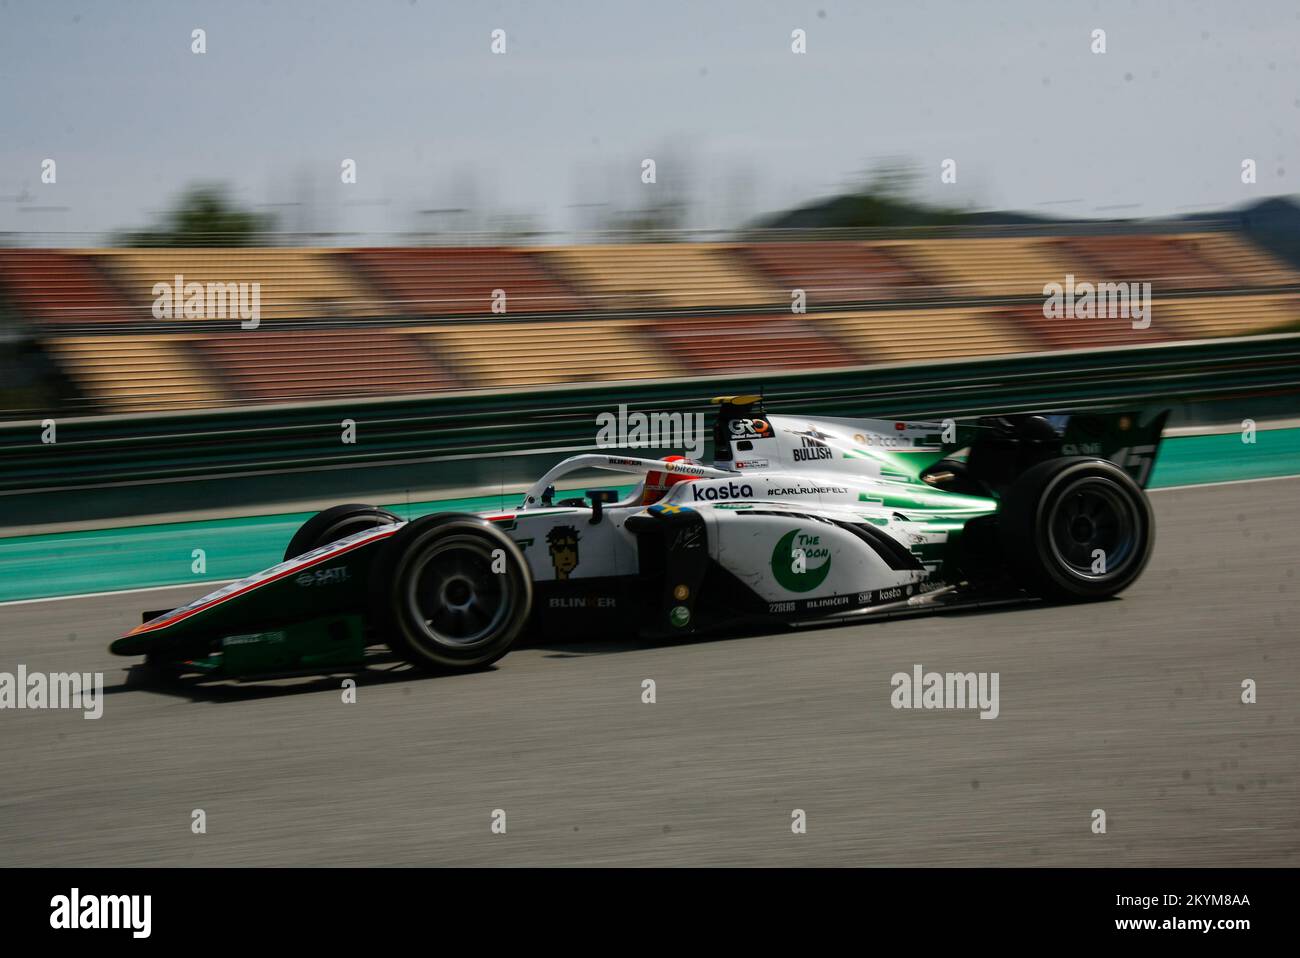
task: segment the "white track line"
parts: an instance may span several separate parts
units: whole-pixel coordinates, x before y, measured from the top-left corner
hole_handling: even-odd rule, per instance
[[[1292,479],[1300,479],[1300,474],[1289,474],[1287,475],[1201,483],[1195,483],[1172,486],[1165,486],[1147,490],[1148,493],[1216,487],[1220,486],[1255,483]]]
[[[182,588],[194,588],[202,586],[211,586],[213,591],[222,586],[238,580],[232,578],[227,580],[206,580],[195,583],[179,583],[139,588],[75,594],[18,600],[11,600],[0,602],[0,608],[17,605],[42,603],[66,600],[132,594]]]

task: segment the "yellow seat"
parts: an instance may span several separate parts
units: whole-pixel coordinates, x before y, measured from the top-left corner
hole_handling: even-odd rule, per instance
[[[108,411],[123,413],[220,406],[225,397],[200,360],[189,352],[188,344],[193,342],[193,337],[98,336],[49,339],[45,346],[79,387]]]
[[[937,295],[968,297],[985,296],[1042,296],[1045,284],[1054,282],[1063,283],[1067,273],[1081,274],[1088,267],[1047,238],[998,238],[940,239],[886,241],[871,244],[899,256],[914,265],[918,272],[935,278]]]
[[[1300,274],[1262,249],[1233,233],[1213,233],[1209,234],[1190,234],[1178,237],[1183,244],[1224,273],[1233,284],[1246,284],[1252,286],[1274,286],[1300,283]]]
[[[260,320],[273,322],[282,319],[388,315],[388,311],[382,300],[349,272],[345,264],[333,251],[306,249],[234,248],[230,249],[141,249],[98,251],[94,255],[118,278],[118,284],[134,304],[147,309],[155,302],[154,285],[161,282],[173,288],[177,274],[183,276],[183,282],[206,284],[259,283]],[[174,322],[186,323],[182,309],[174,313]],[[228,311],[227,318],[233,323],[239,320]],[[212,315],[203,319],[221,319]]]
[[[783,295],[739,261],[731,247],[712,244],[680,243],[551,248],[541,254],[553,269],[601,309],[674,308],[763,305],[789,301],[788,293]]]
[[[1162,300],[1152,304],[1153,316],[1180,335],[1189,338],[1208,338],[1255,335],[1300,328],[1300,295],[1245,295]]]
[[[440,359],[448,363],[469,386],[495,387],[591,381],[663,378],[680,375],[682,371],[636,332],[636,324],[629,322],[578,321],[553,323],[461,324],[416,329],[411,332],[426,341]]]
[[[1029,331],[1018,330],[999,316],[998,309],[957,307],[942,309],[873,311],[819,314],[812,321],[852,349],[862,362],[903,362],[1039,351],[1044,348]]]

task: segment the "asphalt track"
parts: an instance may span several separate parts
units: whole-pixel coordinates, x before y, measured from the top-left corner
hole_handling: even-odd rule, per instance
[[[78,712],[0,711],[0,865],[594,864],[1093,865],[1300,865],[1300,592],[1295,541],[1300,525],[1300,478],[1156,492],[1159,540],[1151,565],[1137,585],[1117,601],[1067,608],[1035,607],[672,645],[558,642],[514,651],[489,673],[429,679],[394,670],[361,682],[356,704],[343,704],[338,679],[221,686],[189,694],[126,688],[122,660],[106,654],[105,643],[138,620],[139,609],[173,605],[190,592],[175,590],[0,606],[0,670],[104,670],[107,686],[103,718],[87,722]],[[918,663],[937,671],[994,671],[1000,673],[1000,718],[981,721],[975,712],[893,710],[889,677]],[[1258,682],[1258,704],[1239,702],[1245,678]],[[207,834],[191,833],[192,809],[206,811]],[[806,811],[808,834],[791,833],[791,812]],[[493,809],[506,810],[506,835],[490,831]],[[644,679],[656,681],[657,703],[642,704]],[[1093,834],[1091,813],[1106,810],[1107,832]]]

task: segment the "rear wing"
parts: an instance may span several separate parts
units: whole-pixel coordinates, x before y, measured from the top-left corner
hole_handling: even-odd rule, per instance
[[[1107,459],[1121,468],[1142,487],[1147,488],[1170,410],[1164,409],[1153,413],[1129,412],[1072,414],[1065,416],[1061,436],[1061,456],[1086,455]]]

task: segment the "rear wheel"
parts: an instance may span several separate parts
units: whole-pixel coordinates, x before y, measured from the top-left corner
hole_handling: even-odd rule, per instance
[[[474,516],[444,515],[424,517],[405,526],[386,544],[371,574],[371,615],[377,630],[394,652],[416,666],[435,671],[466,670],[485,666],[505,655],[528,621],[532,599],[532,582],[525,559],[516,545],[490,522]]]
[[[1154,517],[1146,494],[1123,470],[1106,460],[1069,458],[1041,462],[1021,475],[1005,494],[998,521],[1001,541],[1008,562],[1022,584],[1035,593],[1051,599],[1069,601],[1110,597],[1130,585],[1144,569],[1154,544]]]
[[[321,546],[329,544],[356,532],[401,521],[398,517],[386,511],[370,505],[360,504],[344,504],[322,511],[305,522],[295,534],[286,548],[284,560],[292,559]]]

